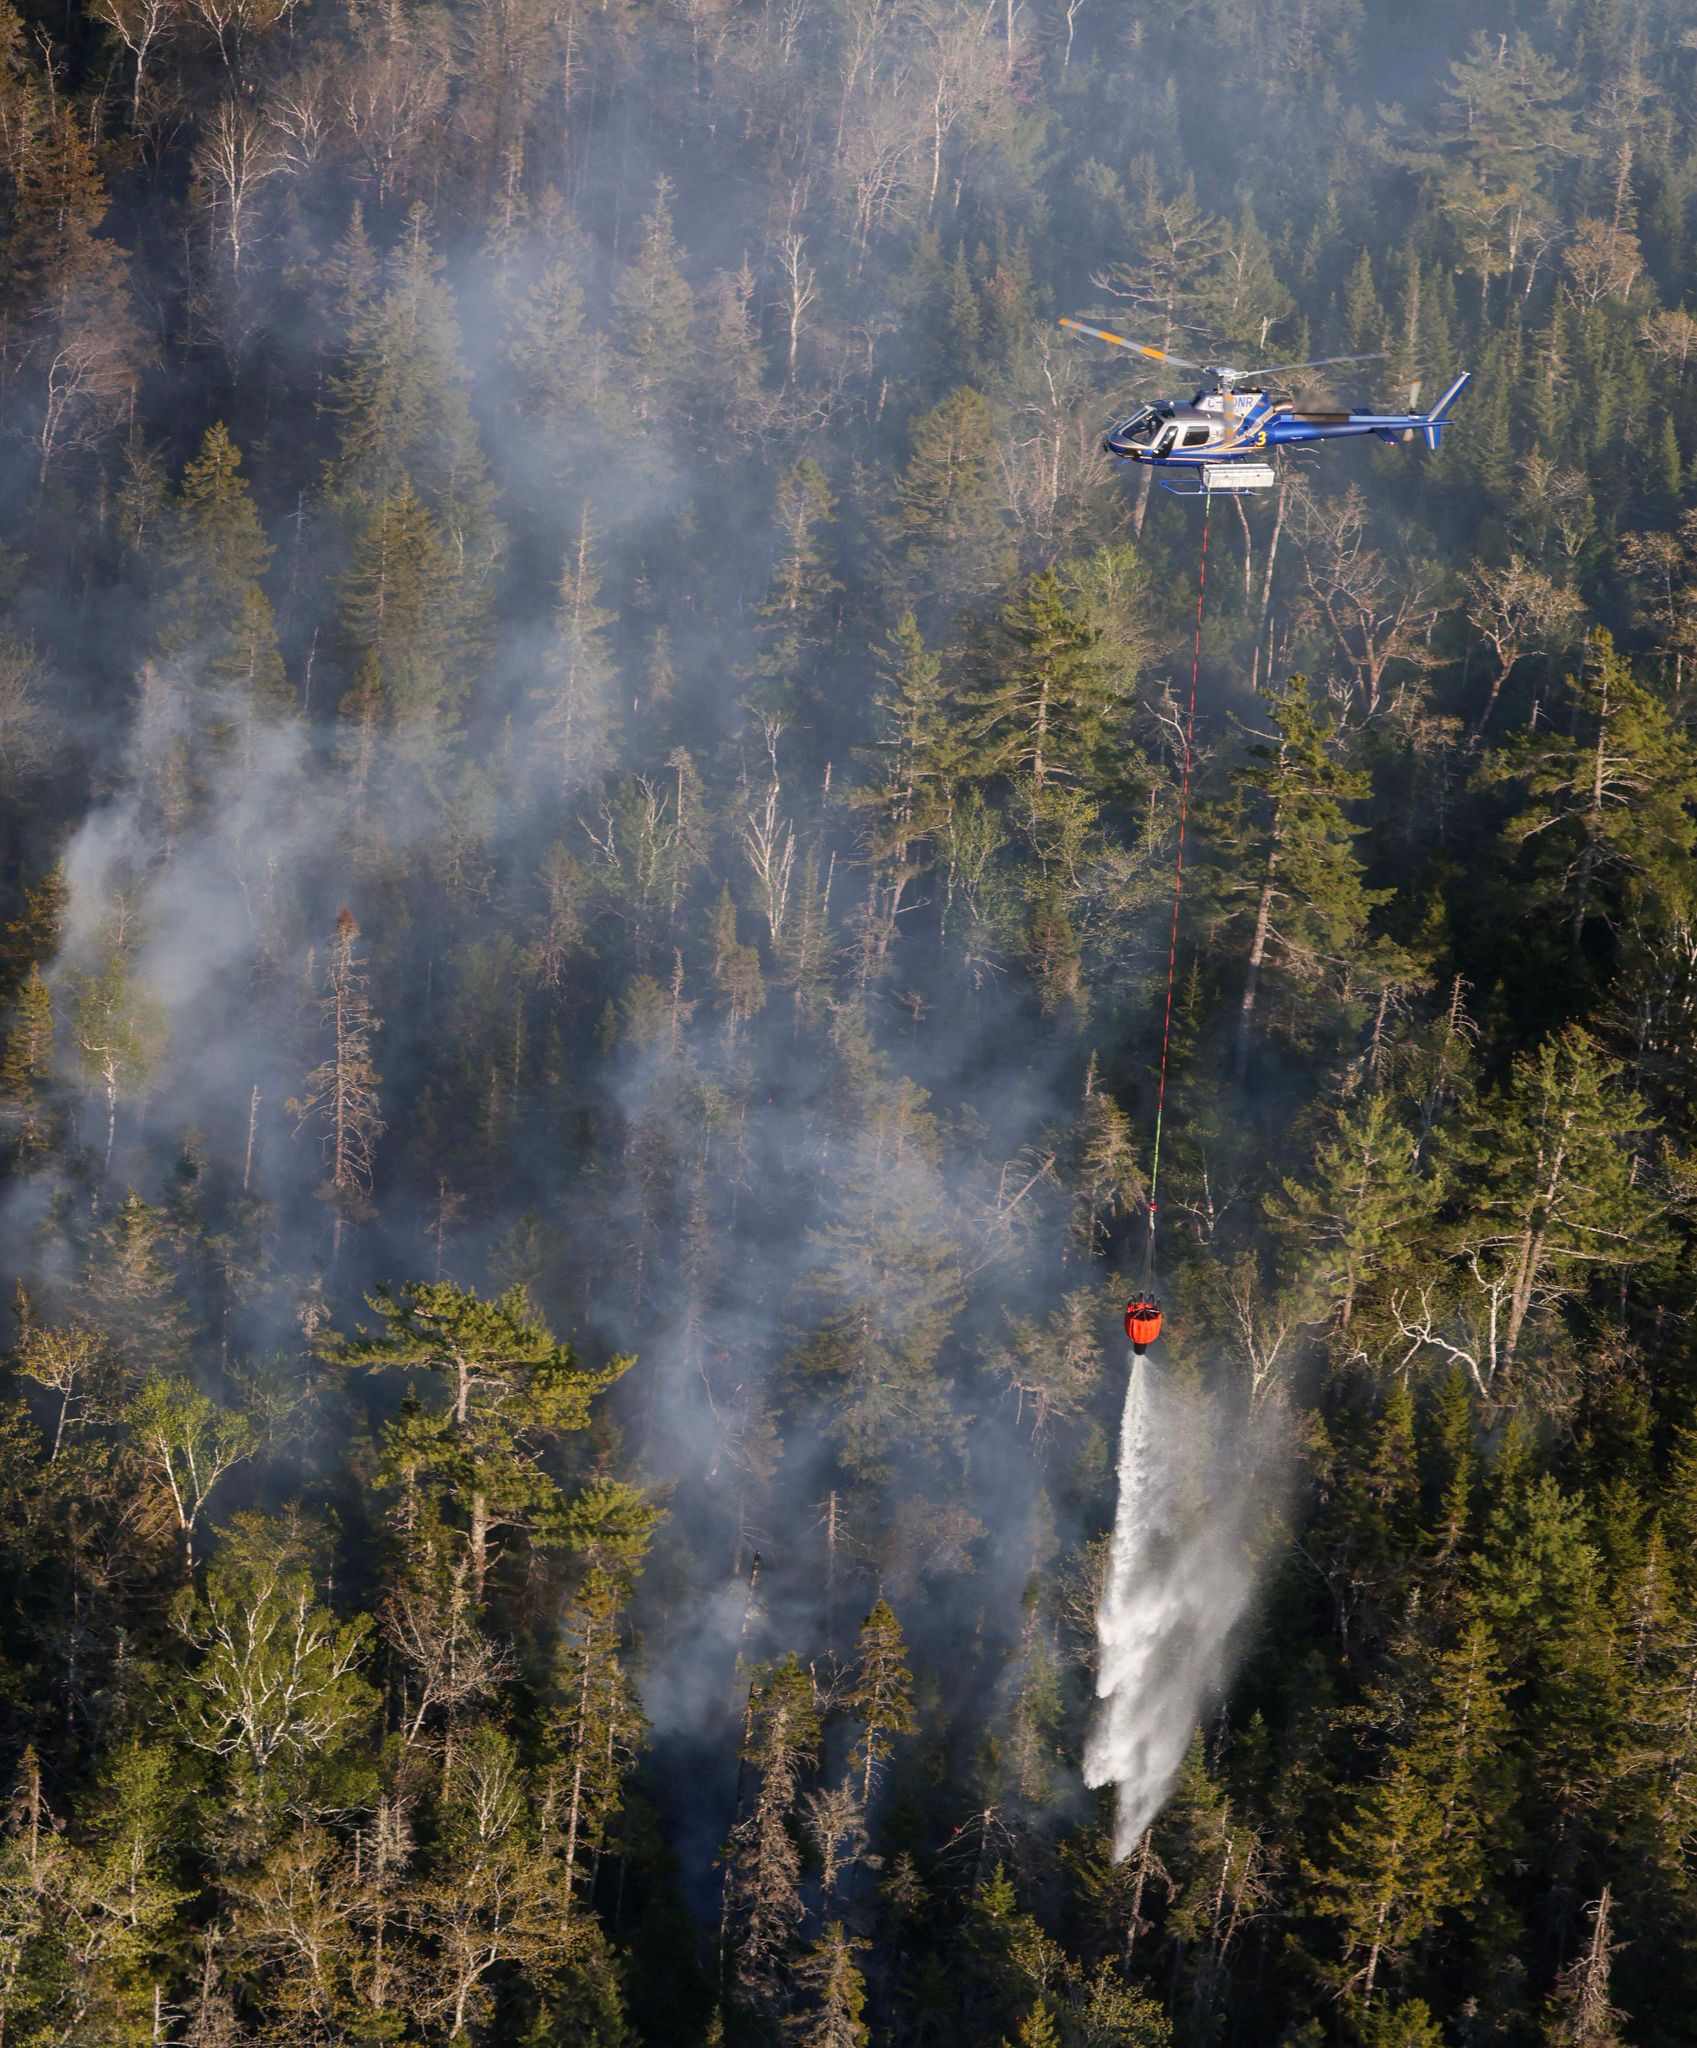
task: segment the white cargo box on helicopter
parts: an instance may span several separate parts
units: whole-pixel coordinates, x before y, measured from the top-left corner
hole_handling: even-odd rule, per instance
[[[1260,463],[1230,462],[1203,465],[1201,469],[1202,490],[1209,493],[1254,491],[1272,488],[1276,480],[1274,468],[1270,464]]]

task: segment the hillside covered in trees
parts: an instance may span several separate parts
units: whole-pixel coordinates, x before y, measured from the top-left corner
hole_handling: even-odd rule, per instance
[[[0,7],[0,1343],[0,2043],[5,2048],[1680,2048],[1697,2028],[1697,887],[1697,33],[1681,0],[266,0],[14,0]],[[1157,1819],[1115,1860],[1112,1794],[1083,1784],[1127,1363],[1116,1312],[1141,1261],[1203,519],[1099,454],[1103,421],[1171,385],[1056,330],[1061,312],[1236,361],[1382,355],[1313,400],[1397,404],[1475,372],[1441,452],[1344,444],[1291,460],[1267,497],[1214,503],[1163,1165],[1160,1381],[1195,1516],[1234,1516],[1253,1594],[1218,1695],[1161,1723],[1184,1763]]]

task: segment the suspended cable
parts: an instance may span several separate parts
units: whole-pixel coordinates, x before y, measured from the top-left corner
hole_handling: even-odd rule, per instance
[[[1153,1280],[1154,1272],[1158,1184],[1176,976],[1177,941],[1179,931],[1201,640],[1203,621],[1211,494],[1205,494],[1194,630],[1192,668],[1181,765],[1180,802],[1165,1003],[1147,1211],[1148,1225],[1145,1268],[1145,1280]]]

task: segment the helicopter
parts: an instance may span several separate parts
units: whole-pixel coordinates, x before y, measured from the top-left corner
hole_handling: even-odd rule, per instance
[[[1340,357],[1247,370],[1193,361],[1064,316],[1060,326],[1175,368],[1197,371],[1206,380],[1190,401],[1165,400],[1146,405],[1111,426],[1101,442],[1104,451],[1118,459],[1152,465],[1163,488],[1183,497],[1271,488],[1277,477],[1269,453],[1290,444],[1371,434],[1393,443],[1411,441],[1417,433],[1435,451],[1450,409],[1471,378],[1464,370],[1429,412],[1380,413],[1304,410],[1268,396],[1268,382],[1296,371],[1380,360],[1378,355]],[[1419,385],[1410,394],[1411,406],[1418,403]],[[1163,470],[1180,481],[1168,482]]]

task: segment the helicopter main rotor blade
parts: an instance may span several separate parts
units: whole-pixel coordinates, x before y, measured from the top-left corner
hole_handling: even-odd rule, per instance
[[[1058,321],[1061,326],[1159,362],[1169,363],[1179,368],[1201,371],[1207,367],[1203,364],[1121,337],[1106,330],[1063,316]]]
[[[1387,360],[1386,352],[1372,353],[1311,360],[1305,362],[1263,367],[1251,370],[1231,372],[1234,377],[1240,379],[1268,378],[1307,369],[1339,366]]]

